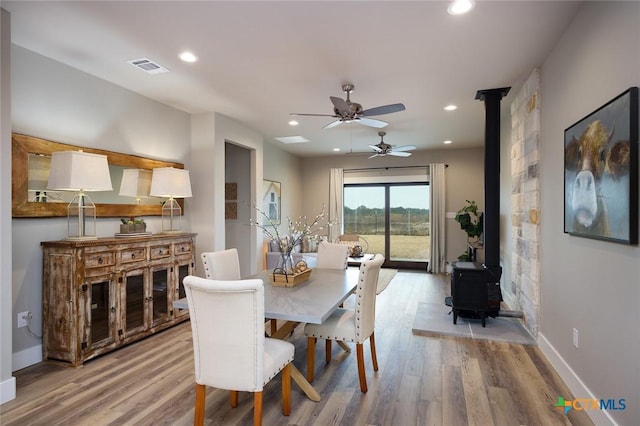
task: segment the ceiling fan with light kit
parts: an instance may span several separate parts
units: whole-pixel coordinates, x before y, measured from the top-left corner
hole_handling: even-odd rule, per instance
[[[342,89],[346,94],[346,100],[341,98],[330,96],[330,99],[334,107],[334,114],[319,114],[297,113],[291,113],[292,116],[321,116],[338,118],[336,120],[324,126],[324,129],[332,128],[342,123],[346,123],[357,122],[363,125],[376,128],[384,128],[389,123],[369,117],[397,112],[404,111],[406,107],[401,103],[392,104],[371,108],[364,110],[361,104],[350,101],[350,94],[354,89],[354,85],[350,83],[342,84]]]
[[[387,133],[383,131],[381,131],[377,134],[381,137],[381,141],[377,144],[368,146],[374,151],[374,155],[370,156],[370,158],[389,155],[393,156],[406,157],[411,156],[411,153],[406,151],[411,151],[416,149],[416,147],[412,145],[408,145],[398,146],[391,145],[384,142],[384,137]]]

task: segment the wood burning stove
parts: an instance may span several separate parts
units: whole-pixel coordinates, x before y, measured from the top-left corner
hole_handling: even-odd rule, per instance
[[[490,268],[476,262],[454,262],[451,277],[451,297],[445,299],[445,303],[452,307],[453,317],[453,323],[456,324],[458,316],[474,318],[481,318],[483,328],[486,324],[486,316],[496,317],[499,313],[501,299],[500,284],[501,268]]]

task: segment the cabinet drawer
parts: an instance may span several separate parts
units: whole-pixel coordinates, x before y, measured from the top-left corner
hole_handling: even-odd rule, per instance
[[[84,263],[85,269],[96,268],[100,268],[115,265],[116,257],[113,251],[106,252],[86,253]]]
[[[146,260],[146,247],[139,247],[137,248],[133,248],[122,250],[121,255],[121,263],[127,263],[136,262]]]
[[[183,242],[179,242],[175,244],[175,255],[191,254],[192,250],[192,241],[185,241]]]
[[[171,246],[172,245],[168,244],[166,245],[162,245],[152,246],[151,249],[150,254],[151,259],[158,259],[167,257],[171,256]]]

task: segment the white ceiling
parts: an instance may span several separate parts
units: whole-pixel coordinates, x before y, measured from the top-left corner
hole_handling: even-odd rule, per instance
[[[288,126],[291,112],[333,114],[329,96],[345,97],[340,85],[348,82],[356,85],[350,99],[366,108],[401,102],[407,111],[374,117],[387,122],[385,142],[395,145],[413,144],[423,149],[482,146],[484,137],[484,104],[474,99],[477,90],[521,85],[535,66],[540,66],[580,6],[580,1],[478,1],[474,10],[461,17],[447,14],[448,1],[192,1],[68,1],[2,1],[2,6],[11,13],[13,43],[188,113],[218,112],[238,120],[264,135],[265,140],[299,156],[333,155],[334,146],[344,151],[369,152],[367,145],[379,142],[378,129],[349,123],[325,130],[321,127],[334,120],[329,117],[298,117],[299,127]],[[130,65],[126,61],[146,57],[169,69],[170,73],[150,75]],[[311,140],[306,144],[283,145],[273,137],[298,135]],[[180,61],[176,55],[187,48],[198,56],[200,61],[191,64]],[[451,103],[459,106],[455,112],[445,112],[442,107]],[[515,93],[510,93],[501,106],[507,109]],[[447,138],[454,143],[442,145]]]

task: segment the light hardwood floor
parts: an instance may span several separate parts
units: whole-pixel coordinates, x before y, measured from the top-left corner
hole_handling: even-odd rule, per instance
[[[411,328],[418,303],[443,300],[449,286],[448,277],[415,272],[400,272],[377,301],[376,339],[379,369],[374,375],[371,365],[368,342],[364,345],[369,391],[365,396],[359,389],[355,350],[348,354],[335,344],[331,364],[324,365],[324,344],[317,344],[315,380],[313,384],[323,398],[319,403],[311,401],[292,383],[292,412],[288,418],[281,414],[279,377],[269,383],[264,391],[264,425],[546,425],[593,425],[584,412],[571,411],[567,417],[553,406],[559,396],[572,399],[570,392],[536,347],[456,338],[431,338],[412,335]],[[14,373],[17,381],[17,398],[0,406],[0,425],[190,425],[193,421],[194,389],[190,326],[188,322],[88,362],[77,369],[44,362]],[[252,424],[252,395],[241,392],[238,408],[229,408],[229,392],[207,388],[206,425]],[[295,365],[304,373],[306,369],[306,341],[299,326],[290,339],[296,346]]]

